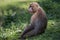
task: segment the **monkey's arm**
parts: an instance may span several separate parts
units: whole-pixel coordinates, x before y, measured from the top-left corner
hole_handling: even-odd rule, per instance
[[[37,22],[33,25],[35,25],[33,30],[30,31],[23,36],[25,39],[25,37],[29,37],[37,35],[39,32],[39,30],[40,26],[39,28],[40,24],[41,23]]]

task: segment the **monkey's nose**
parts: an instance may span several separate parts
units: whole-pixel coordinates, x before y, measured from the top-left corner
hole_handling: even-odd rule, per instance
[[[32,12],[32,8],[29,8],[28,11],[31,12]]]

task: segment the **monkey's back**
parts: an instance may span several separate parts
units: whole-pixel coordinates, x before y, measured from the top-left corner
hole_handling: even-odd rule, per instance
[[[31,18],[31,22],[34,26],[35,27],[37,28],[38,26],[39,31],[42,33],[43,30],[44,32],[47,26],[47,18],[45,13],[36,13],[34,14],[33,14]]]

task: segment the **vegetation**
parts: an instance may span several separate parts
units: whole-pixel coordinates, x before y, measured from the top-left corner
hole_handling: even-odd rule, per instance
[[[18,39],[21,34],[21,31],[22,33],[24,29],[27,24],[29,24],[30,19],[31,15],[30,13],[29,15],[28,8],[30,2],[34,1],[38,2],[41,6],[46,12],[48,19],[48,23],[46,31],[44,34],[33,37],[29,38],[26,39],[29,40],[60,40],[60,0],[34,0],[30,1],[32,0],[27,1],[29,0],[26,1],[14,0],[0,0],[0,40],[20,40]]]

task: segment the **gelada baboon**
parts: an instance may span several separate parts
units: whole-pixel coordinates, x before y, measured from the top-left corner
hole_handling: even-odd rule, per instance
[[[31,18],[30,24],[26,27],[21,36],[22,40],[24,38],[33,36],[44,33],[47,26],[47,17],[44,10],[40,7],[38,3],[34,2],[32,2],[29,7],[28,10],[31,14],[33,14]]]

